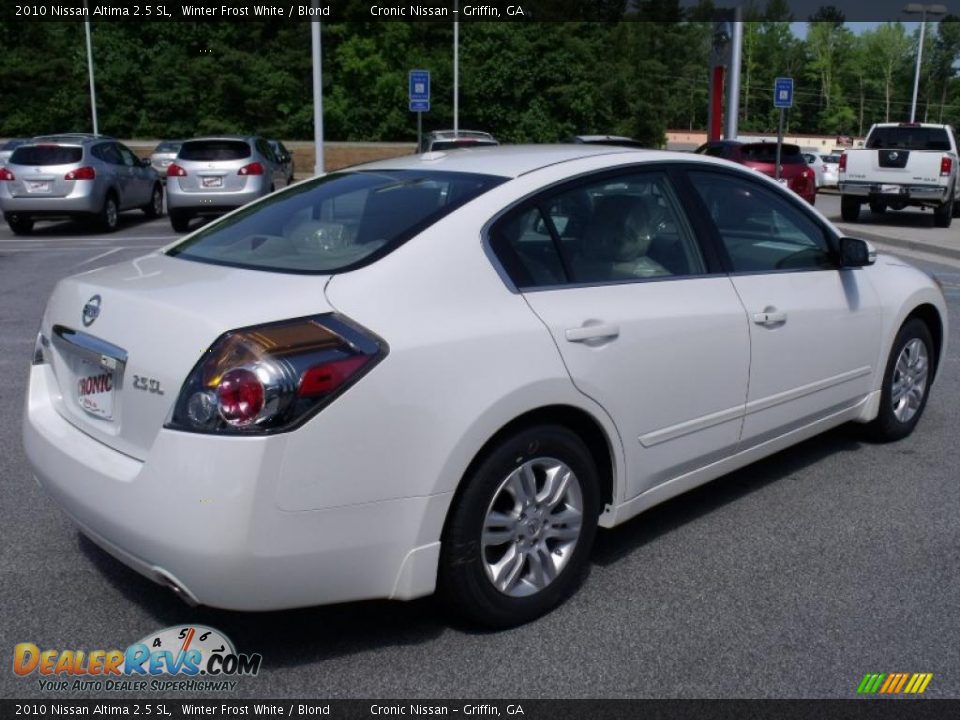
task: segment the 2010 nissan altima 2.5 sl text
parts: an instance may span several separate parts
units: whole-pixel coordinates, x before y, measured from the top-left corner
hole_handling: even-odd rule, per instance
[[[41,485],[89,537],[121,560],[192,602],[240,610],[266,610],[370,598],[411,599],[438,591],[469,620],[496,628],[527,621],[550,610],[576,589],[586,570],[597,526],[616,526],[657,503],[843,422],[859,422],[878,440],[898,440],[913,431],[924,409],[948,336],[944,296],[928,276],[839,232],[805,201],[755,172],[709,156],[565,145],[498,147],[395,158],[315,178],[243,207],[153,255],[63,279],[55,289],[44,314],[35,349],[24,423],[26,453]]]

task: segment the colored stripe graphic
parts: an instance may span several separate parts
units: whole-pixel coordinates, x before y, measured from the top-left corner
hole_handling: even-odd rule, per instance
[[[857,694],[923,694],[933,677],[933,673],[866,673],[857,688]]]

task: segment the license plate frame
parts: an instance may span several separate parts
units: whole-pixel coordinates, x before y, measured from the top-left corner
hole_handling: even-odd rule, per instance
[[[201,184],[204,189],[213,189],[222,188],[223,184],[223,176],[201,176]]]
[[[43,180],[39,181],[35,180],[26,180],[26,186],[29,193],[39,192],[46,193],[51,191],[52,182],[48,180]]]
[[[113,421],[114,415],[116,388],[116,371],[102,366],[82,357],[76,357],[73,362],[75,382],[75,399],[78,406],[86,413],[105,421]]]

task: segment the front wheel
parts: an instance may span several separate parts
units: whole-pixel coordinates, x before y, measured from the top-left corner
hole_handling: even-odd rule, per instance
[[[158,182],[154,187],[151,193],[151,200],[142,209],[145,214],[148,218],[157,218],[161,216],[163,212],[163,191],[161,186]]]
[[[867,427],[873,439],[882,442],[894,441],[904,438],[913,431],[925,408],[936,359],[934,355],[934,346],[929,329],[925,323],[918,319],[911,319],[901,328],[893,344],[884,374],[880,405],[878,417]]]
[[[579,585],[585,573],[596,531],[599,512],[598,473],[589,450],[578,436],[564,427],[547,425],[522,430],[498,443],[465,480],[465,488],[453,507],[443,536],[438,581],[440,592],[453,607],[470,621],[493,628],[511,627],[540,617],[567,598]]]
[[[842,219],[846,222],[855,222],[859,217],[861,204],[858,198],[853,196],[841,196],[841,213]]]

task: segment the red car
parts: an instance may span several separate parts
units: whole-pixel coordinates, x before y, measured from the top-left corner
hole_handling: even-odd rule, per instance
[[[770,177],[775,178],[776,143],[767,142],[747,143],[724,140],[705,143],[694,152],[727,159],[754,169]],[[783,144],[781,148],[781,181],[813,206],[816,198],[816,182],[814,170],[807,165],[797,145]]]

